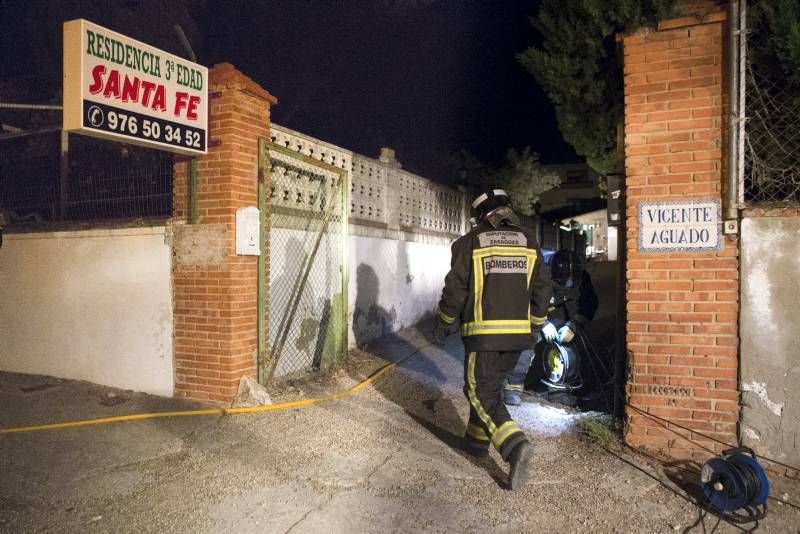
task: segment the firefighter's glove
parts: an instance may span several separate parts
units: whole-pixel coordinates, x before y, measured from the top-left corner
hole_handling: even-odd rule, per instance
[[[446,323],[437,315],[434,319],[433,331],[432,332],[433,343],[438,346],[443,347],[445,344],[445,340],[449,332],[449,325]]]
[[[555,326],[551,322],[547,321],[543,326],[541,330],[541,334],[545,341],[549,343],[553,343],[557,341],[558,337],[558,332]]]
[[[573,325],[571,323],[567,323],[558,330],[558,344],[570,343],[574,339],[575,333]]]

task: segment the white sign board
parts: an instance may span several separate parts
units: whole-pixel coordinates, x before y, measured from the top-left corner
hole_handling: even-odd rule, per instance
[[[260,255],[260,222],[259,209],[252,206],[238,208],[236,214],[236,255]]]
[[[84,20],[79,19],[65,22],[63,28],[63,129],[68,131],[185,154],[205,154],[207,150],[208,106],[208,70],[204,67]]]
[[[649,202],[640,202],[638,216],[639,228],[638,251],[667,251],[718,250],[722,249],[721,216],[721,204],[719,199],[709,200]]]

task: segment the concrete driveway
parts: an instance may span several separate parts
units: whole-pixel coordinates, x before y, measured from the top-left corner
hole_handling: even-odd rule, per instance
[[[312,406],[248,415],[157,419],[96,426],[0,435],[0,531],[5,532],[410,532],[648,532],[701,531],[700,513],[683,490],[694,486],[692,465],[667,466],[630,452],[600,452],[577,437],[578,413],[530,399],[512,412],[536,444],[532,482],[518,493],[505,490],[505,465],[494,452],[486,461],[475,461],[457,449],[468,408],[461,392],[463,353],[458,336],[450,336],[445,351],[430,346],[354,396]],[[202,408],[203,404],[113,390],[86,383],[26,375],[0,374],[0,428],[148,411]],[[352,356],[346,368],[326,378],[283,386],[273,394],[275,400],[293,399],[348,388],[387,360],[397,360],[428,343],[413,329],[385,339]],[[774,502],[763,526],[774,532],[798,532],[799,508]],[[788,487],[787,499],[800,502],[798,487]],[[705,517],[706,528],[712,529],[717,518]],[[717,532],[740,531],[723,523]]]

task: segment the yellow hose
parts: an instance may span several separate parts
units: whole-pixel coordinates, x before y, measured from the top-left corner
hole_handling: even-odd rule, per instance
[[[322,402],[337,400],[354,394],[393,368],[416,354],[426,347],[422,347],[397,362],[387,364],[377,370],[360,382],[349,388],[332,394],[321,397],[291,401],[270,405],[251,407],[229,408],[214,408],[197,410],[145,413],[109,417],[50,424],[0,429],[0,434],[16,433],[104,424],[119,422],[169,417],[178,417],[208,415],[230,415],[263,412],[304,406]]]

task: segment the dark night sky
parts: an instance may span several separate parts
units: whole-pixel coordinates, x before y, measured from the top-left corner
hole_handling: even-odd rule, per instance
[[[443,155],[463,147],[486,161],[500,162],[507,147],[531,145],[546,162],[574,161],[577,157],[560,138],[551,106],[532,77],[519,66],[514,56],[537,39],[527,17],[535,14],[537,2],[517,0],[292,0],[216,1],[122,0],[116,1],[0,0],[2,23],[0,41],[0,72],[4,77],[30,73],[59,74],[61,21],[82,17],[185,57],[171,28],[174,21],[182,24],[202,64],[229,61],[280,99],[272,114],[275,122],[375,158],[380,146],[392,146],[406,169],[427,176],[444,178],[440,165]]]

